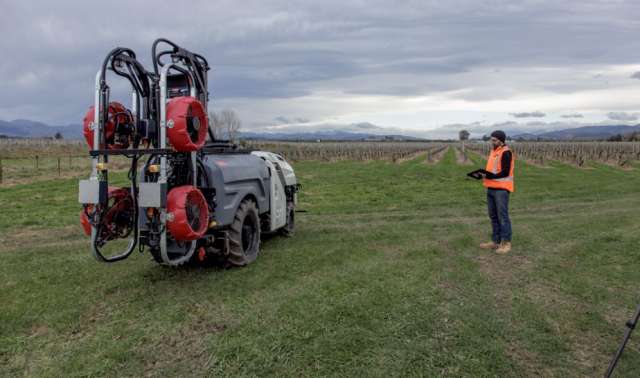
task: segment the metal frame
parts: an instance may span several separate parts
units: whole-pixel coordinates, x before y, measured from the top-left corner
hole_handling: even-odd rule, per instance
[[[167,128],[172,127],[171,120],[167,121],[166,116],[166,105],[168,101],[167,92],[168,94],[167,79],[168,74],[171,68],[180,67],[173,63],[163,65],[160,75],[160,107],[159,111],[160,115],[160,149],[167,149]],[[168,254],[167,241],[167,228],[166,224],[168,219],[172,214],[168,213],[166,207],[161,207],[160,212],[161,233],[160,240],[160,255],[164,264],[173,266],[182,264],[191,258],[196,249],[197,241],[191,241],[186,254],[176,259],[171,259]],[[158,184],[162,185],[167,183],[167,156],[164,154],[160,156],[160,175],[158,180]],[[191,152],[191,162],[193,185],[197,187],[197,167],[196,160],[197,156],[196,152]],[[189,71],[188,77],[190,81],[190,97],[196,97],[195,81]]]
[[[95,87],[94,114],[94,122],[89,126],[93,128],[93,147],[92,152],[101,149],[102,130],[106,121],[102,113],[104,108],[102,90],[102,76],[103,72],[101,68],[96,74]],[[135,226],[133,235],[130,237],[128,246],[123,252],[111,257],[104,257],[98,250],[96,246],[97,244],[98,234],[96,226],[91,224],[91,252],[96,260],[106,262],[115,262],[127,258],[134,250],[139,238],[139,230]],[[89,180],[95,182],[97,188],[100,188],[100,182],[106,182],[108,192],[108,178],[100,177],[97,167],[100,162],[100,155],[96,154],[92,156],[92,172]],[[133,108],[136,109],[136,98],[137,94],[134,89],[133,102]],[[108,88],[104,100],[109,98]],[[135,188],[131,187],[132,193],[135,193]],[[103,156],[108,156],[105,150]],[[137,218],[133,221],[137,222]]]

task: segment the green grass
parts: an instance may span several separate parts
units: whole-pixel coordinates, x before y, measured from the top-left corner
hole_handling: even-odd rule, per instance
[[[297,230],[295,238],[272,237],[263,243],[262,254],[254,264],[242,269],[164,268],[139,253],[122,263],[107,265],[93,261],[79,226],[75,179],[58,179],[0,189],[0,376],[381,376],[601,376],[622,335],[624,323],[640,300],[638,260],[640,171],[599,166],[594,169],[580,169],[559,163],[547,168],[518,164],[512,207],[514,252],[502,257],[476,248],[490,233],[481,184],[463,177],[471,166],[458,166],[451,149],[439,164],[429,166],[418,159],[400,164],[381,162],[298,163],[295,167],[303,188]],[[640,336],[634,335],[619,366],[618,376],[634,377],[640,375]],[[473,156],[475,166],[483,163]]]

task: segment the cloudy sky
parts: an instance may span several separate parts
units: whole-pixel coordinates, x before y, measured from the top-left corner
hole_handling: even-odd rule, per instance
[[[133,48],[150,70],[150,45],[156,37],[165,37],[206,56],[213,68],[210,76],[211,110],[234,109],[242,120],[244,130],[277,131],[315,130],[331,128],[372,132],[399,132],[421,136],[451,136],[464,127],[478,134],[497,126],[511,130],[541,130],[589,124],[636,124],[640,114],[640,2],[616,0],[600,1],[453,1],[345,1],[183,1],[172,4],[160,1],[32,1],[0,0],[0,29],[2,56],[0,63],[0,119],[26,118],[53,124],[79,123],[91,101],[94,75],[105,54],[116,45]]]

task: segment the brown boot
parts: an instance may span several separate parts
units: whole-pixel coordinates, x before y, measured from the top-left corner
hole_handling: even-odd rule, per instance
[[[496,249],[496,253],[501,254],[506,254],[510,252],[511,250],[511,242],[508,242],[504,241],[502,242],[501,242],[499,247]]]
[[[498,246],[495,242],[491,241],[491,242],[482,243],[478,246],[482,249],[494,249],[494,250],[498,248]]]

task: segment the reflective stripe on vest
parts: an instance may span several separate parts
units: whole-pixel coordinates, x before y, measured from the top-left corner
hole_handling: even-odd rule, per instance
[[[513,175],[515,164],[515,156],[512,151],[511,165],[510,168],[509,176],[503,178],[493,179],[483,179],[483,185],[488,188],[503,189],[513,192],[514,190],[514,179]],[[486,170],[495,174],[497,174],[502,170],[501,163],[503,153],[507,151],[511,151],[508,146],[503,146],[491,151],[487,161]]]

